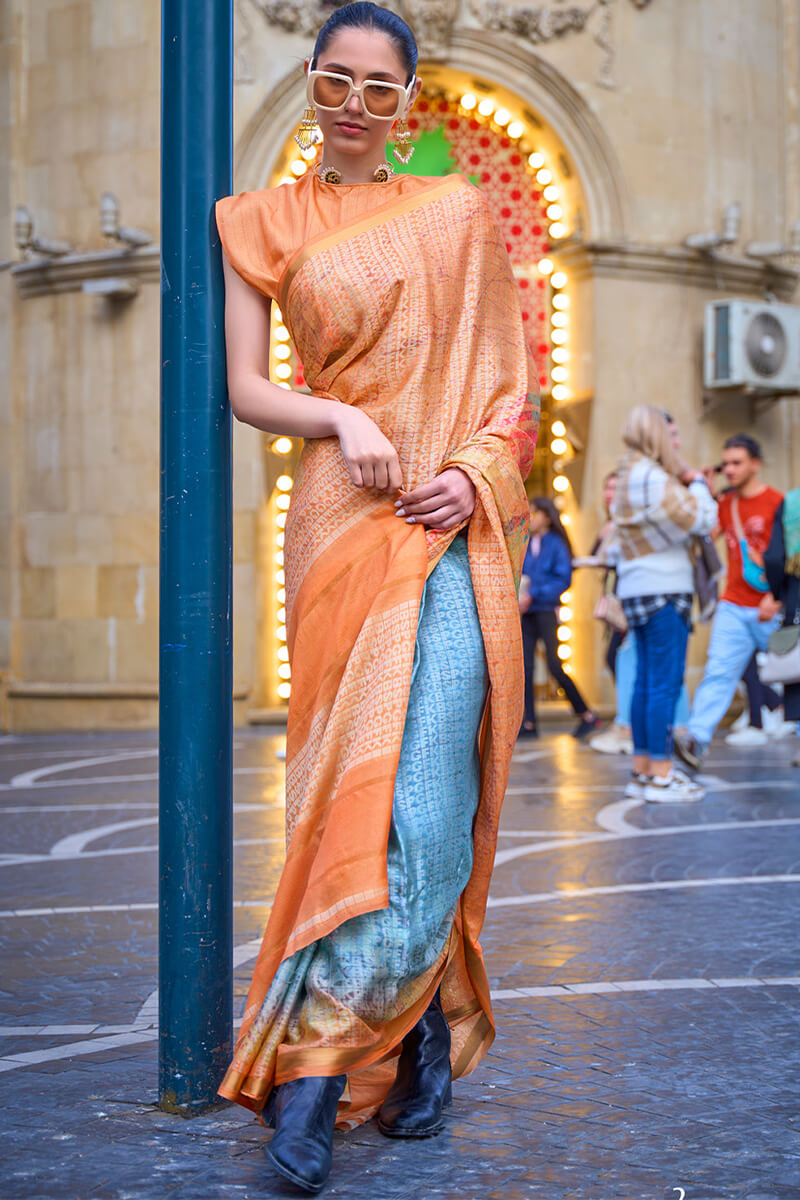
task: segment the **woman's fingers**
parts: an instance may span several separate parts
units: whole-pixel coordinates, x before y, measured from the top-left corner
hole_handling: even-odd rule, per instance
[[[446,505],[429,512],[414,516],[406,517],[406,522],[419,524],[433,528],[448,528],[464,519],[468,514],[451,505]]]
[[[447,468],[433,479],[409,492],[403,493],[395,504],[397,515],[410,523],[417,523],[439,530],[447,530],[467,519],[472,515],[475,505],[475,488],[468,476],[458,468]]]
[[[447,504],[454,503],[453,498],[449,496],[444,492],[439,492],[427,499],[414,502],[410,502],[407,497],[402,497],[402,503],[397,507],[402,507],[406,516],[426,515]]]
[[[395,504],[399,514],[408,517],[420,517],[427,516],[444,507],[457,504],[457,500],[449,494],[446,489],[439,487],[427,495],[420,497],[421,489],[416,489],[414,493],[403,494]],[[430,485],[426,485],[426,489],[430,489]]]
[[[397,452],[392,444],[369,417],[358,409],[346,407],[342,414],[338,433],[340,448],[353,483],[358,487],[373,488],[380,491],[399,490],[402,485],[402,480]]]
[[[379,490],[386,491],[389,486],[389,470],[388,463],[384,461],[375,465],[374,472],[374,487]]]
[[[357,463],[346,461],[346,465],[352,481],[357,488],[363,486],[363,480],[360,466]]]
[[[442,482],[439,476],[427,483],[416,488],[412,491],[404,493],[401,498],[402,506],[409,515],[413,512],[430,510],[430,500],[439,503],[446,495],[446,482]]]
[[[396,456],[389,462],[388,477],[388,490],[395,492],[401,489],[403,482],[399,462]]]

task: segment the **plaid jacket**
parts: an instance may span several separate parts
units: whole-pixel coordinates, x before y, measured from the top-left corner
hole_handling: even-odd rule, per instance
[[[692,534],[707,534],[714,528],[717,520],[717,505],[704,483],[684,486],[654,461],[637,452],[628,451],[620,466],[614,503],[611,510],[615,528],[615,555],[625,561],[656,553],[687,542]]]

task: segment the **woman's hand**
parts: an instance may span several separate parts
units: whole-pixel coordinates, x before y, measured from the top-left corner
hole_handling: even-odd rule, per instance
[[[336,416],[336,431],[344,460],[353,483],[358,487],[367,487],[382,491],[396,492],[402,488],[402,475],[396,450],[371,418],[361,410],[347,405],[341,405],[342,412]]]
[[[467,475],[458,468],[447,468],[429,482],[418,487],[411,492],[404,493],[395,503],[397,515],[410,523],[417,523],[441,531],[451,529],[471,516],[475,507],[475,487]]]

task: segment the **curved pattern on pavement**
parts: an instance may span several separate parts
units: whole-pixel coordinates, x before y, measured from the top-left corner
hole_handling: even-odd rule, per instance
[[[128,844],[125,835],[157,826],[156,801],[140,799],[141,789],[158,778],[154,773],[99,774],[95,769],[154,757],[155,747],[119,747],[98,755],[74,757],[76,750],[25,752],[23,739],[18,739],[13,758],[32,758],[38,763],[12,775],[0,788],[16,795],[67,787],[74,790],[75,803],[41,804],[33,802],[0,807],[0,819],[32,821],[35,836],[37,820],[58,820],[112,810],[153,810],[152,814],[78,828],[60,835],[46,851],[22,850],[0,854],[0,867],[29,868],[68,863],[78,869],[91,860],[129,857],[156,852],[156,843]],[[800,873],[759,871],[749,874],[633,881],[584,886],[560,885],[549,890],[504,893],[505,867],[534,858],[545,860],[568,850],[615,846],[652,839],[681,839],[787,828],[800,824],[800,817],[779,816],[703,821],[673,820],[672,824],[636,825],[628,818],[649,814],[642,802],[613,799],[592,813],[589,828],[515,828],[501,831],[501,837],[513,843],[498,850],[490,911],[579,902],[604,897],[702,889],[764,888],[800,884]],[[97,1023],[6,1024],[0,1030],[0,1037],[42,1039],[80,1036],[79,1040],[0,1056],[0,1072],[92,1054],[157,1038],[157,991],[150,992],[132,1023]],[[657,991],[787,987],[800,986],[800,974],[770,976],[604,979],[530,986],[494,987],[492,996],[498,1001]],[[559,747],[516,752],[509,798],[545,797],[563,792],[564,783],[551,777],[559,772]],[[1,920],[67,919],[71,917],[155,913],[157,902],[149,899],[99,903],[15,905],[0,909]],[[274,761],[236,766],[235,775],[273,781],[269,798],[236,803],[237,818],[282,812],[281,780],[283,767]],[[704,779],[710,793],[796,793],[796,783],[785,777],[725,780],[716,775]],[[584,800],[620,793],[619,781],[596,783],[583,780],[576,786]],[[283,845],[283,834],[267,833],[235,839],[235,848]],[[271,900],[253,896],[236,899],[236,910],[253,910],[262,922]],[[236,966],[244,964],[256,956],[261,939],[255,936],[236,947]],[[515,782],[534,766],[546,768],[551,778],[532,784]],[[124,786],[131,798],[115,799],[114,792]],[[684,814],[687,806],[672,806],[672,816]],[[119,843],[90,849],[106,839]]]

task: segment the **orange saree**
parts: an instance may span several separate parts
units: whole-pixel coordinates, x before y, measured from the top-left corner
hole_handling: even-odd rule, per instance
[[[217,204],[217,224],[228,260],[246,281],[279,304],[314,394],[363,407],[398,451],[405,489],[413,489],[451,465],[466,472],[476,487],[476,506],[467,531],[468,563],[488,670],[489,689],[479,737],[480,765],[471,872],[459,897],[445,945],[432,963],[403,987],[382,1014],[343,1018],[332,997],[330,1015],[316,1022],[288,1020],[301,981],[274,1002],[280,974],[352,919],[388,906],[387,845],[415,657],[417,626],[425,585],[458,531],[434,532],[396,518],[392,497],[353,487],[336,438],[306,441],[296,475],[284,547],[292,690],[286,739],[287,858],[255,970],[232,1064],[220,1088],[221,1094],[259,1112],[273,1087],[298,1076],[348,1074],[348,1088],[340,1105],[340,1124],[355,1124],[374,1113],[392,1082],[400,1041],[424,1012],[437,988],[451,1029],[453,1077],[473,1069],[494,1038],[491,1003],[479,940],[493,863],[500,810],[522,709],[522,653],[516,589],[529,526],[523,481],[532,460],[539,408],[528,392],[529,367],[513,276],[482,194],[460,175],[435,180],[401,175],[384,184],[340,186],[322,183],[311,171],[298,184],[224,199]]]

